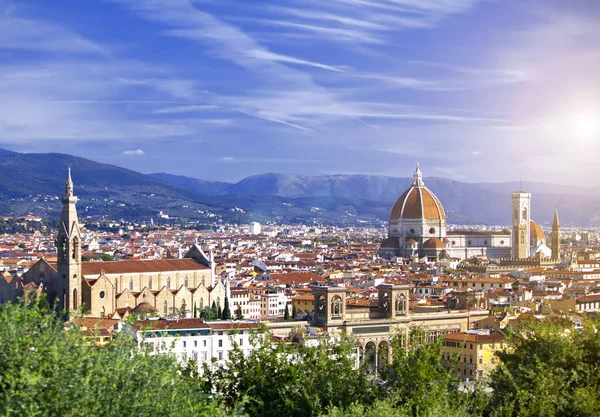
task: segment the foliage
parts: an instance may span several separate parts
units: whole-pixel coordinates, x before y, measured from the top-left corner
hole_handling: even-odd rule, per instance
[[[229,305],[229,301],[227,296],[225,296],[224,307],[221,317],[224,320],[230,320],[231,318],[231,313]]]
[[[600,414],[600,336],[597,332],[598,324],[597,320],[586,323],[583,330],[574,330],[572,324],[561,320],[544,320],[538,322],[532,321],[510,334],[508,339],[511,349],[497,354],[502,362],[492,374],[491,387],[495,390],[487,410],[493,416],[596,416]]]
[[[242,320],[244,319],[241,305],[238,305],[235,312],[235,320]]]
[[[211,372],[205,367],[206,392],[216,392],[227,407],[233,409],[240,407],[251,416],[308,416],[321,414],[328,408],[333,406],[345,408],[355,401],[370,404],[374,398],[375,391],[363,369],[354,369],[353,344],[345,340],[338,344],[332,345],[324,343],[314,347],[278,343],[272,344],[269,333],[265,331],[252,335],[254,350],[245,354],[236,344],[224,367],[217,367]]]
[[[198,379],[178,366],[176,360],[170,356],[151,356],[139,350],[135,341],[125,335],[117,338],[101,349],[93,346],[74,325],[66,330],[62,321],[54,312],[35,302],[25,306],[16,304],[5,304],[0,311],[0,366],[0,415],[55,416],[138,416],[145,415],[168,416],[215,416],[224,415],[223,410],[203,393]]]
[[[83,261],[88,261],[92,259],[95,260],[110,261],[114,261],[114,257],[112,255],[105,253],[101,254],[96,254],[90,257],[83,255],[82,258]]]
[[[295,305],[293,305],[292,312],[292,319],[293,319],[297,318],[298,314],[297,309]]]
[[[218,320],[219,318],[217,314],[216,304],[213,301],[213,307],[205,307],[203,311],[200,314],[200,318],[201,318],[206,321],[209,321]]]
[[[284,320],[290,320],[289,308],[288,304],[285,305]]]

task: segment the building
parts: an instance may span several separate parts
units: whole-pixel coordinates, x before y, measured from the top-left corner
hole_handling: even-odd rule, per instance
[[[442,358],[441,365],[452,371],[455,375],[464,379],[474,380],[487,378],[496,365],[499,360],[495,357],[496,352],[503,350],[507,347],[505,335],[500,332],[488,329],[480,330],[469,330],[468,331],[445,335],[441,349]]]
[[[252,222],[249,229],[249,234],[253,235],[257,235],[261,234],[261,224],[257,222]]]
[[[152,319],[150,320],[137,320],[127,331],[131,332],[141,347],[145,347],[152,354],[173,354],[182,363],[192,360],[197,362],[198,370],[202,371],[204,363],[211,370],[224,366],[235,344],[247,355],[253,348],[250,342],[252,332],[258,330],[258,324],[249,322],[204,322],[200,319]],[[216,362],[211,361],[215,358]]]
[[[229,294],[229,280],[216,278],[212,253],[208,255],[197,245],[193,245],[183,259],[133,260],[106,262],[83,262],[81,256],[81,232],[76,209],[77,198],[73,193],[73,184],[69,170],[62,205],[60,225],[57,237],[57,263],[50,263],[42,259],[32,266],[22,277],[23,285],[43,286],[50,301],[56,303],[59,308],[71,311],[77,311],[82,308],[93,317],[110,317],[119,309],[134,309],[141,304],[150,304],[159,316],[166,317],[174,315],[188,317],[214,302],[221,307]]]
[[[511,252],[510,237],[510,232],[464,231],[447,232],[447,223],[446,216],[443,206],[437,197],[425,186],[418,162],[411,185],[398,199],[391,210],[388,231],[388,238],[382,242],[380,252],[382,257],[389,259],[395,256],[410,260],[419,260],[424,259],[429,262],[434,262],[446,258],[455,258],[464,259],[482,255],[495,258],[509,257]]]
[[[397,257],[412,261],[436,262],[443,259],[466,259],[481,256],[497,259],[515,259],[524,260],[534,255],[540,259],[549,259],[555,255],[546,245],[546,239],[541,227],[530,219],[531,194],[521,190],[511,194],[513,211],[512,216],[512,230],[494,231],[469,230],[463,231],[448,231],[446,215],[442,204],[432,191],[425,186],[419,164],[417,164],[412,184],[398,199],[391,210],[387,237],[380,246],[380,255],[387,259]],[[555,219],[557,231],[553,236],[560,236],[557,213]]]

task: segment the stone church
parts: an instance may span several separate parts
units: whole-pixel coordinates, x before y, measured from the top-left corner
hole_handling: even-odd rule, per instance
[[[197,245],[192,246],[183,259],[141,260],[131,260],[104,262],[83,262],[81,257],[82,237],[76,209],[77,198],[73,193],[73,184],[69,170],[62,206],[60,226],[57,236],[57,263],[51,263],[42,258],[21,277],[24,285],[36,285],[44,288],[50,301],[56,303],[65,310],[76,311],[80,309],[94,317],[118,317],[129,311],[155,314],[164,317],[172,315],[191,316],[195,307],[198,312],[206,306],[211,306],[213,301],[219,306],[224,307],[225,297],[229,295],[229,282],[216,277],[212,252],[209,256]]]

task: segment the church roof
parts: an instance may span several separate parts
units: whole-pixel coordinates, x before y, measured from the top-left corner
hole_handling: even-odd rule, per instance
[[[445,246],[441,239],[434,237],[429,239],[423,244],[423,248],[428,249],[443,249],[446,247]]]
[[[155,273],[175,271],[186,271],[205,270],[210,269],[206,266],[201,264],[190,258],[182,259],[141,260],[131,260],[100,262],[82,262],[82,274],[85,276],[98,276],[102,274],[118,274],[141,273]]]
[[[410,219],[439,220],[445,220],[446,218],[442,205],[438,199],[424,184],[422,180],[422,175],[417,164],[417,168],[414,175],[414,181],[410,188],[405,191],[397,200],[392,209],[390,216],[390,220]]]
[[[398,248],[399,246],[399,244],[398,239],[394,238],[387,238],[383,240],[380,247],[383,248]]]
[[[533,221],[530,221],[530,240],[538,239],[542,239],[546,237],[545,236],[543,231],[539,225]]]

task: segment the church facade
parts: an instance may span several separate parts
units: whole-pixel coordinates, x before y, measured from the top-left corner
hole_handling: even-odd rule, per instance
[[[384,239],[380,247],[380,256],[389,259],[395,257],[411,260],[434,262],[444,259],[465,259],[480,256],[496,259],[525,259],[531,256],[550,257],[560,249],[549,249],[546,245],[546,239],[540,226],[530,219],[531,194],[523,191],[512,193],[512,232],[508,230],[500,231],[447,231],[447,220],[443,206],[434,193],[425,186],[419,164],[417,164],[412,185],[398,198],[391,211],[388,229],[388,237]],[[556,232],[553,226],[553,248],[554,246],[554,235],[559,236],[558,225],[558,214],[555,214]]]
[[[81,257],[82,237],[76,209],[77,198],[73,193],[73,183],[69,172],[62,204],[60,226],[57,236],[57,263],[50,263],[42,258],[24,274],[22,280],[25,285],[34,285],[44,289],[51,302],[57,303],[59,308],[70,311],[82,310],[95,317],[111,317],[128,312],[152,313],[164,317],[172,315],[191,316],[194,310],[199,311],[214,302],[219,306],[224,307],[225,297],[229,295],[229,283],[216,278],[212,253],[209,257],[198,245],[193,245],[183,259],[141,260],[133,260],[102,262],[83,262]]]

